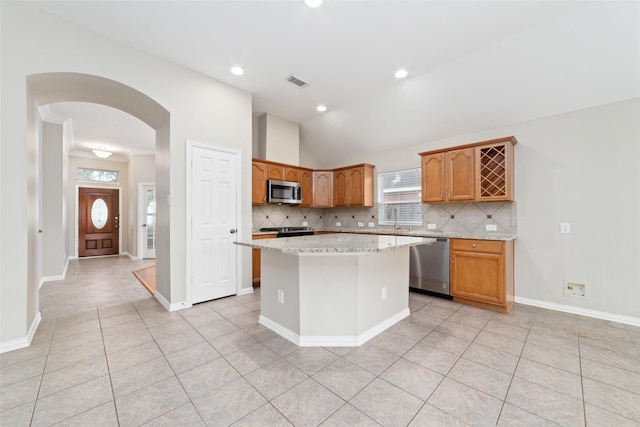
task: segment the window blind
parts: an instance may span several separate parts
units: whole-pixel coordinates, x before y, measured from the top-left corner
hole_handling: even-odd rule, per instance
[[[411,225],[422,225],[421,178],[421,169],[406,170],[382,173],[378,174],[379,224],[388,225],[398,224]]]

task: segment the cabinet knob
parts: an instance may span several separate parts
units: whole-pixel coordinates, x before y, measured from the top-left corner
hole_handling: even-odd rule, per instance
[[[472,243],[472,248],[475,248],[476,246],[475,242],[473,245]]]

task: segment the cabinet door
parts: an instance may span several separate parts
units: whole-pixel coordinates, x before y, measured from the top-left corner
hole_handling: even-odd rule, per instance
[[[300,182],[300,168],[287,167],[284,169],[285,177],[284,181],[299,182]]]
[[[284,166],[273,165],[269,164],[268,167],[268,178],[270,179],[281,180],[285,180],[285,177]]]
[[[435,153],[437,154],[426,155],[422,156],[422,201],[426,203],[433,202],[441,202],[445,200],[445,166],[444,153]]]
[[[348,191],[349,171],[346,169],[342,169],[340,170],[334,171],[334,206],[346,206],[349,204],[348,199]]]
[[[451,239],[450,273],[451,291],[452,296],[483,303],[487,303],[503,307],[506,305],[505,260],[505,242],[459,239]]]
[[[299,206],[304,207],[308,207],[312,205],[313,197],[313,172],[310,170],[302,169],[300,172],[300,180],[302,191],[302,201]]]
[[[333,207],[333,195],[334,191],[333,180],[333,171],[313,171],[313,202],[312,206],[317,207]]]
[[[365,179],[364,174],[364,167],[356,167],[348,170],[348,188],[347,201],[349,205],[354,206],[363,206],[365,203],[365,192],[364,183]]]
[[[456,201],[473,200],[475,197],[475,192],[474,157],[474,148],[468,148],[450,151],[445,153],[447,180],[447,194],[446,199],[450,201]]]
[[[267,169],[267,165],[263,163],[254,161],[252,164],[252,204],[266,204],[266,189]]]

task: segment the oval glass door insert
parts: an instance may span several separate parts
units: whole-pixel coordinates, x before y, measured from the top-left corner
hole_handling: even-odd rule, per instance
[[[102,229],[106,225],[108,216],[108,209],[107,205],[103,199],[97,199],[92,203],[91,214],[91,219],[94,227],[98,229]]]

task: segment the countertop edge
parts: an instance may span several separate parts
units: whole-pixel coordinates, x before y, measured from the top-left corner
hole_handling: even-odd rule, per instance
[[[363,234],[395,235],[411,237],[440,238],[455,238],[460,239],[483,240],[510,241],[516,239],[518,235],[512,234],[501,234],[495,233],[477,234],[458,232],[431,232],[423,230],[407,231],[409,230],[401,230],[394,232],[393,230],[380,228],[360,228],[324,227],[314,228],[314,231],[338,233]],[[276,233],[272,232],[265,232],[255,231],[251,234],[255,236],[262,235],[272,235]]]

